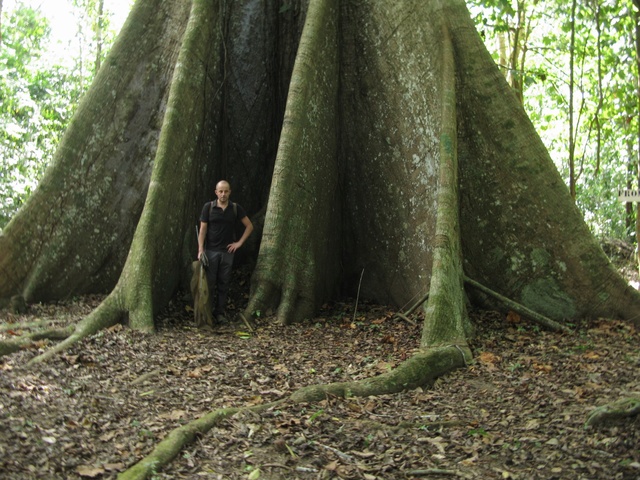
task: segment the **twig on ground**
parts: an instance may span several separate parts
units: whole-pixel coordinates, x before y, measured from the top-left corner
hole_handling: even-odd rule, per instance
[[[460,472],[449,470],[437,469],[426,469],[412,470],[405,472],[408,476],[424,476],[441,475],[456,476],[466,478],[466,476]]]
[[[354,312],[353,321],[355,322],[356,317],[357,309],[359,298],[361,285],[364,272],[364,268],[363,267],[360,278],[358,288],[355,306],[354,308]]]
[[[564,333],[572,333],[571,329],[543,315],[532,310],[527,307],[512,300],[494,291],[474,280],[467,277],[464,277],[464,282],[490,296],[497,300],[510,309],[532,320],[537,323],[546,327],[554,331],[560,331]]]
[[[161,373],[161,369],[157,369],[150,372],[141,375],[135,379],[129,384],[134,385],[140,384],[149,379]]]
[[[340,458],[343,460],[353,463],[355,462],[355,458],[354,457],[343,452],[333,447],[321,444],[317,442],[313,442],[312,444],[321,447],[330,451],[334,453]]]

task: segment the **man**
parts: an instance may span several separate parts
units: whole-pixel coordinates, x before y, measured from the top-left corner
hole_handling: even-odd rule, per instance
[[[237,250],[241,247],[253,231],[253,226],[245,211],[241,206],[230,201],[231,187],[227,181],[222,180],[217,183],[215,191],[217,199],[206,203],[202,210],[200,218],[200,228],[198,238],[198,260],[204,255],[208,261],[207,278],[213,309],[213,318],[220,323],[226,322],[225,311],[234,255]],[[240,240],[235,241],[235,229],[237,218],[241,221],[245,228]],[[217,302],[214,296],[217,288]]]

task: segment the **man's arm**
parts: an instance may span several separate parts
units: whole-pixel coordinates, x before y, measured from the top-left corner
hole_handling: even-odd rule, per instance
[[[208,223],[206,222],[200,222],[200,227],[198,237],[198,257],[196,258],[200,259],[201,255],[204,253],[205,249],[205,242],[207,231]]]
[[[241,221],[245,227],[243,234],[238,241],[228,245],[228,253],[234,253],[237,249],[241,247],[252,232],[254,228],[253,225],[248,216],[246,216],[241,219]]]

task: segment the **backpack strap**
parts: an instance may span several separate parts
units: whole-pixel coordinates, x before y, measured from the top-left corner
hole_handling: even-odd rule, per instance
[[[234,217],[236,221],[237,219],[237,203],[233,202],[229,201],[232,205],[234,213]],[[213,205],[214,201],[210,201],[209,204],[209,214],[208,212],[209,218],[210,218]]]

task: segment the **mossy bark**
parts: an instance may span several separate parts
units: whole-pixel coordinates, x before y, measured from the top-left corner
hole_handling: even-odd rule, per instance
[[[241,410],[236,408],[228,408],[214,411],[194,421],[180,427],[174,430],[164,439],[158,444],[150,454],[130,468],[118,476],[118,480],[142,480],[150,477],[176,457],[184,446],[192,442],[196,436],[204,434],[219,422]]]
[[[619,399],[611,403],[595,408],[589,415],[584,425],[585,428],[594,427],[600,425],[619,422],[626,419],[640,414],[640,397],[629,397]]]
[[[178,288],[186,259],[183,255],[186,232],[190,232],[194,224],[194,211],[199,208],[194,201],[198,174],[211,155],[212,146],[220,141],[216,123],[204,120],[221,109],[221,98],[218,93],[222,78],[222,53],[217,46],[221,44],[222,33],[218,1],[198,0],[193,2],[181,50],[177,62],[149,188],[145,203],[119,283],[124,296],[124,305],[129,314],[129,322],[132,327],[140,330],[153,331],[155,314],[168,301]]]
[[[194,228],[202,202],[211,196],[215,181],[224,175],[257,212],[269,195],[263,235],[246,313],[274,308],[283,323],[306,318],[339,291],[404,306],[429,292],[420,351],[391,372],[364,381],[307,387],[293,394],[293,401],[313,401],[328,395],[376,395],[429,385],[433,379],[467,363],[470,328],[465,308],[464,274],[527,306],[556,319],[572,319],[589,314],[640,318],[640,297],[617,276],[585,226],[538,136],[478,37],[463,0],[407,0],[402,2],[317,0],[297,3],[292,11],[306,22],[298,42],[298,21],[275,1],[139,0],[117,44],[79,110],[42,185],[0,238],[0,298],[20,294],[30,301],[111,288],[111,295],[61,343],[33,361],[42,361],[94,332],[124,320],[138,330],[154,331],[154,317],[177,290],[180,275],[191,262],[195,247]],[[186,427],[167,440],[132,478],[141,478],[174,456],[180,445],[206,429],[222,414],[214,412],[194,428]],[[267,59],[249,53],[253,41],[262,44]],[[279,109],[287,96],[284,118]]]
[[[73,325],[68,327],[44,329],[22,335],[18,337],[8,340],[0,341],[0,356],[8,355],[15,352],[33,345],[34,342],[41,340],[63,340],[69,337],[72,333],[74,329]]]
[[[340,204],[340,181],[338,161],[338,107],[339,61],[338,27],[339,1],[324,0],[311,3],[300,42],[291,82],[278,154],[274,170],[258,263],[254,273],[252,298],[245,312],[245,316],[277,306],[277,317],[284,323],[311,317],[321,301],[333,295],[339,278]]]
[[[618,276],[589,233],[531,123],[482,44],[463,0],[408,0],[401,2],[323,0],[298,3],[288,10],[260,0],[235,2],[139,0],[119,39],[73,121],[40,188],[0,236],[0,298],[21,294],[29,301],[63,297],[79,293],[113,289],[106,307],[82,324],[71,339],[122,320],[135,328],[152,332],[156,313],[170,301],[195,254],[194,225],[219,176],[228,174],[238,201],[247,198],[254,213],[269,199],[247,313],[273,308],[284,323],[312,316],[319,305],[341,292],[399,306],[409,304],[429,292],[422,346],[463,345],[470,331],[464,306],[463,274],[528,307],[558,321],[601,315],[640,319],[640,296]],[[262,43],[256,54],[249,48],[257,38]],[[300,19],[305,19],[304,34],[298,39]],[[286,95],[286,115],[280,113]]]
[[[343,382],[305,387],[292,394],[291,399],[296,402],[311,402],[321,400],[330,395],[342,398],[353,397],[363,397],[373,395],[391,394],[422,387],[430,387],[435,379],[458,368],[465,367],[472,357],[471,352],[465,344],[461,346],[451,345],[430,349],[425,349],[415,354],[390,372],[360,381],[352,382]]]
[[[442,107],[440,145],[440,172],[438,181],[437,212],[433,250],[434,255],[429,296],[425,309],[425,319],[421,342],[422,347],[430,347],[452,343],[466,345],[466,339],[471,330],[466,310],[463,278],[462,257],[459,218],[458,172],[457,149],[455,64],[451,39],[446,23],[442,22],[441,26],[443,43],[442,48]]]
[[[178,287],[184,261],[184,236],[193,224],[193,212],[196,208],[194,190],[197,186],[196,176],[202,164],[209,156],[212,142],[202,140],[208,137],[201,131],[208,124],[202,119],[209,116],[208,107],[217,112],[220,108],[219,86],[222,76],[221,50],[210,46],[220,45],[221,25],[216,15],[219,11],[217,3],[209,0],[198,0],[193,2],[174,73],[146,200],[119,281],[105,301],[90,315],[79,323],[71,336],[45,353],[33,359],[32,363],[42,361],[74,344],[82,338],[121,321],[127,321],[131,328],[152,333],[155,328],[154,319],[158,309],[170,299]],[[209,125],[212,138],[216,138],[215,128]],[[194,126],[191,118],[199,118],[203,120]]]
[[[558,321],[587,317],[610,316],[640,321],[640,296],[614,269],[586,225],[542,142],[518,100],[495,65],[480,38],[462,0],[448,1],[447,12],[453,37],[459,85],[457,98],[459,134],[461,220],[465,271],[467,276],[520,303],[531,309]]]
[[[176,61],[189,11],[189,1],[163,2],[159,0],[145,0],[137,2],[116,42],[79,107],[62,139],[50,166],[34,194],[0,234],[0,299],[20,294],[29,302],[64,298],[77,294],[109,291],[117,282],[144,204]]]

